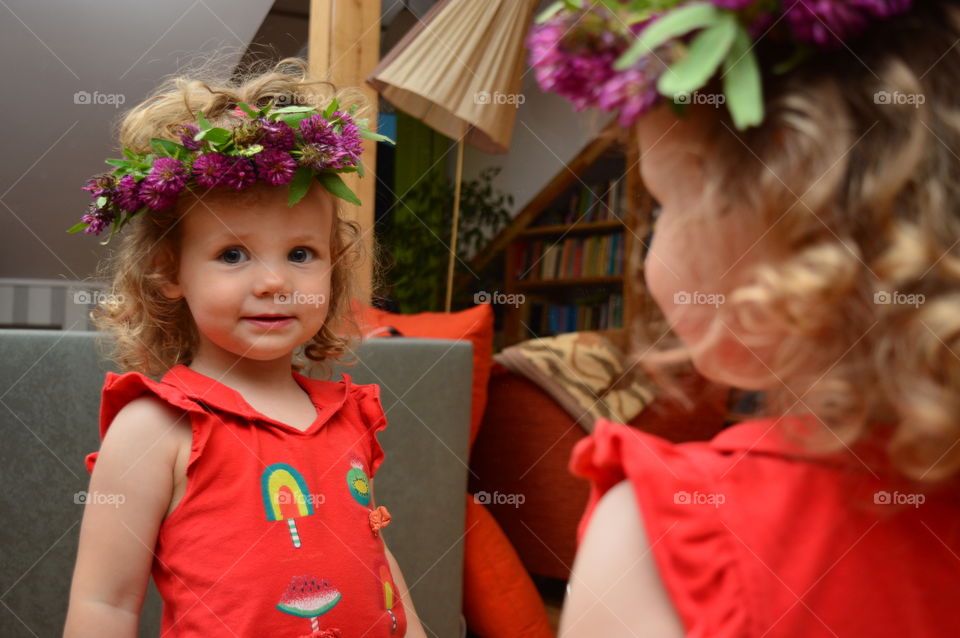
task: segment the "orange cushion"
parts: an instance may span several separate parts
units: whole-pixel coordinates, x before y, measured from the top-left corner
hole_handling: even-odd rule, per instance
[[[482,420],[487,400],[487,388],[492,364],[494,318],[491,304],[481,304],[462,311],[449,313],[437,312],[428,312],[409,315],[391,313],[365,304],[359,304],[358,318],[366,332],[379,327],[394,327],[405,337],[457,340],[470,340],[473,344],[473,365],[471,423],[469,440],[471,450]]]
[[[512,546],[495,520],[483,505],[477,502],[473,495],[467,495],[463,601],[466,620],[470,631],[485,638],[555,638],[545,608],[539,593]]]

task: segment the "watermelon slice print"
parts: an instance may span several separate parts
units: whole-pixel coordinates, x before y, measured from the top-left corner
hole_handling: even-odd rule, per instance
[[[319,631],[319,623],[318,618],[334,607],[341,599],[341,593],[325,579],[319,579],[310,575],[300,575],[292,578],[287,588],[276,607],[283,612],[296,616],[311,619],[311,632]]]

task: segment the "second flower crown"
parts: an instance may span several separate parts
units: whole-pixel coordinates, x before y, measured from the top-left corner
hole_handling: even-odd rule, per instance
[[[394,144],[392,139],[369,130],[366,120],[353,118],[357,106],[343,112],[335,99],[322,111],[312,106],[289,106],[276,108],[272,103],[259,110],[239,102],[231,113],[236,122],[230,129],[212,126],[201,111],[197,113],[196,124],[181,124],[176,131],[180,143],[158,137],[150,140],[155,153],[141,154],[123,148],[124,159],[106,159],[115,170],[91,178],[83,188],[93,199],[81,221],[66,231],[98,235],[109,226],[111,230],[108,238],[100,243],[105,245],[136,216],[150,210],[164,210],[173,207],[184,190],[204,191],[214,188],[231,188],[238,191],[260,182],[275,186],[289,185],[288,205],[293,206],[305,196],[314,180],[319,181],[331,194],[353,204],[362,203],[338,175],[355,171],[362,178],[365,170],[361,160],[364,138]]]
[[[910,10],[915,0],[557,0],[541,13],[527,38],[531,65],[541,88],[569,99],[577,111],[592,107],[619,114],[618,123],[627,128],[656,104],[664,101],[682,107],[715,76],[722,82],[722,95],[710,99],[727,106],[737,130],[759,125],[765,117],[761,67],[768,67],[775,74],[784,74],[820,51],[840,50],[876,22],[894,19]],[[784,44],[790,55],[782,60],[760,59],[756,44],[767,38]]]

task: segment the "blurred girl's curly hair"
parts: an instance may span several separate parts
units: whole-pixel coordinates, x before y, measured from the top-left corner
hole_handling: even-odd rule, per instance
[[[109,292],[92,312],[92,319],[100,333],[98,344],[101,355],[115,362],[123,372],[134,370],[157,377],[178,363],[190,364],[198,346],[198,333],[185,299],[170,300],[161,293],[162,285],[175,279],[179,258],[181,220],[185,213],[182,204],[165,211],[149,211],[136,217],[117,238],[120,246],[99,265],[98,279],[109,281]],[[177,125],[195,122],[198,110],[215,126],[229,127],[232,110],[239,101],[260,108],[272,103],[278,106],[307,105],[324,109],[334,97],[344,109],[357,104],[356,117],[361,118],[370,109],[360,88],[338,90],[331,81],[311,78],[303,59],[285,58],[275,63],[268,60],[255,60],[229,80],[222,77],[222,60],[216,57],[207,59],[194,69],[168,76],[143,102],[124,114],[119,124],[119,144],[138,153],[151,153],[150,139],[156,137],[177,141]],[[332,273],[327,318],[321,330],[296,355],[292,369],[299,371],[319,364],[325,375],[330,373],[330,363],[348,353],[351,338],[359,333],[352,302],[358,291],[358,265],[365,256],[360,224],[344,217],[339,198],[329,196],[335,211],[331,240]],[[256,197],[256,187],[226,195],[247,199]],[[374,258],[374,275],[378,278],[377,262]]]
[[[780,343],[770,366],[771,386],[764,392],[766,414],[812,413],[828,427],[826,435],[835,448],[869,440],[872,426],[882,423],[887,435],[887,458],[907,477],[928,482],[957,475],[960,465],[960,191],[960,63],[960,10],[949,1],[919,3],[909,14],[875,25],[846,52],[814,58],[786,75],[765,79],[766,116],[762,126],[737,133],[725,108],[702,107],[713,121],[705,140],[712,152],[703,159],[706,184],[704,222],[726,216],[745,232],[761,228],[763,235],[751,251],[762,257],[743,277],[719,282],[725,299],[712,328],[717,339],[734,320],[752,337],[775,334]],[[635,350],[635,359],[656,377],[669,382],[671,366],[689,361],[689,350],[663,347]]]

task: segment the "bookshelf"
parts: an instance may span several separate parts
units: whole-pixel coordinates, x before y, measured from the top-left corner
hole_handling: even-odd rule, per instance
[[[641,184],[637,143],[634,133],[611,125],[584,147],[474,260],[474,267],[482,268],[492,259],[501,255],[505,259],[503,289],[508,295],[522,295],[523,303],[503,305],[503,346],[531,338],[581,330],[601,330],[622,344],[626,327],[647,302],[643,289],[642,262],[649,233],[653,201]]]

